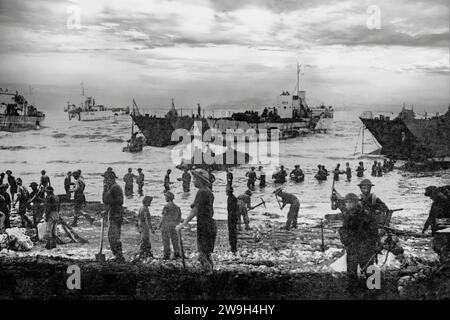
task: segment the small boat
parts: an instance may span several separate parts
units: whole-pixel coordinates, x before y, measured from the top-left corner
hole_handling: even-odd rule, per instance
[[[144,144],[145,144],[145,138],[143,137],[137,137],[138,132],[134,132],[134,122],[132,121],[131,137],[128,141],[127,146],[122,149],[123,152],[128,152],[133,153],[142,152]]]

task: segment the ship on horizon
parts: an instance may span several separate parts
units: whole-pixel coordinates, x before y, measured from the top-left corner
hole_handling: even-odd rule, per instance
[[[371,111],[365,112],[359,118],[381,146],[381,153],[389,158],[394,159],[416,162],[425,162],[450,163],[450,104],[447,111],[444,115],[437,115],[430,117],[426,114],[422,117],[417,116],[412,109],[408,109],[404,106],[396,118],[392,119],[390,117],[381,115],[374,116]]]
[[[0,131],[17,132],[31,130],[37,130],[42,128],[42,125],[45,119],[45,114],[38,110],[25,99],[23,95],[20,95],[17,90],[14,94],[6,89],[0,88],[0,97],[1,101],[0,108]]]
[[[270,137],[272,132],[279,131],[279,139],[288,139],[297,137],[303,134],[318,132],[326,132],[333,128],[334,109],[330,106],[310,107],[306,101],[306,92],[299,89],[299,82],[300,66],[297,66],[297,84],[293,94],[285,90],[278,96],[276,106],[267,106],[259,108],[261,110],[247,110],[243,112],[235,112],[215,110],[208,111],[208,116],[198,103],[197,111],[177,110],[172,98],[172,107],[166,114],[158,115],[142,114],[133,99],[133,110],[131,114],[132,119],[146,139],[146,144],[150,146],[163,147],[175,144],[179,141],[172,141],[172,133],[177,129],[183,129],[191,131],[195,123],[201,126],[203,132],[209,129],[213,129],[225,135],[228,129],[241,129],[245,132],[252,128],[257,135],[264,133]],[[253,138],[246,135],[246,139]]]
[[[130,113],[130,107],[125,107],[109,108],[102,105],[97,105],[94,97],[90,96],[85,96],[85,90],[82,84],[82,94],[81,92],[82,101],[79,107],[72,103],[67,102],[67,106],[64,110],[68,115],[69,120],[74,119],[81,121],[93,121],[106,120],[114,118],[121,115],[125,115]]]

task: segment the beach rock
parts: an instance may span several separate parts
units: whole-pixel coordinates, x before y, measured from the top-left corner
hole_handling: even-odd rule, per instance
[[[22,228],[18,228],[17,227],[13,228],[10,228],[6,229],[6,233],[8,236],[8,247],[10,250],[19,251],[28,251],[32,249],[33,247],[33,243],[30,238],[26,234],[25,236],[26,229]]]

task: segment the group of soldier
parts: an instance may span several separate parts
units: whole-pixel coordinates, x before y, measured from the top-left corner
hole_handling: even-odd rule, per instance
[[[339,231],[340,236],[347,253],[347,265],[349,276],[357,277],[358,269],[362,271],[375,261],[380,249],[388,247],[398,254],[403,252],[399,245],[382,243],[381,238],[386,235],[393,210],[389,210],[385,203],[371,192],[373,185],[370,180],[364,179],[358,185],[361,191],[361,196],[351,193],[343,197],[333,188],[331,199],[333,209],[341,209],[343,224]],[[181,224],[181,209],[174,203],[175,196],[170,190],[171,184],[169,168],[164,179],[164,193],[166,204],[163,209],[161,225],[164,259],[170,259],[172,246],[174,260],[182,256],[179,240],[179,230],[187,226],[190,220],[197,216],[197,246],[199,253],[199,260],[204,270],[209,271],[213,269],[212,253],[214,249],[217,231],[214,219],[214,197],[212,186],[215,178],[211,171],[202,169],[184,170],[182,177],[177,180],[183,181],[183,191],[189,192],[192,176],[197,192],[189,214]],[[50,249],[56,247],[56,225],[61,219],[59,212],[60,197],[54,195],[50,179],[42,169],[40,183],[32,182],[30,186],[33,192],[28,193],[20,178],[15,179],[9,169],[7,172],[7,183],[3,183],[5,175],[0,173],[0,227],[10,228],[10,209],[19,203],[18,213],[23,227],[36,227],[43,217],[47,225],[47,242],[46,247]],[[112,252],[118,262],[124,261],[121,240],[121,229],[124,212],[123,205],[125,196],[132,196],[134,181],[138,186],[138,194],[143,197],[142,204],[137,216],[140,235],[140,244],[138,257],[143,259],[153,257],[149,234],[155,231],[151,224],[150,209],[153,197],[143,195],[144,175],[140,167],[136,176],[130,168],[123,178],[125,193],[117,182],[118,178],[110,166],[103,175],[103,202],[106,208],[103,218],[108,220],[108,238]],[[248,211],[258,206],[251,206],[251,197],[257,180],[265,183],[265,175],[262,167],[258,168],[259,178],[253,166],[246,174],[248,190],[236,197],[234,193],[232,168],[226,168],[226,184],[229,244],[231,252],[237,253],[237,234],[241,229],[242,219],[246,230],[250,230]],[[450,244],[448,233],[440,233],[439,230],[443,228],[441,220],[450,219],[450,188],[441,188],[429,186],[424,194],[434,200],[429,217],[424,227],[424,233],[430,226],[434,237],[433,247],[438,253],[442,261],[447,261]],[[85,184],[80,170],[67,173],[64,181],[65,197],[70,200],[74,195],[74,219],[71,226],[76,228],[79,218],[84,217],[92,224],[95,220],[81,209],[86,202],[84,194]],[[297,220],[301,202],[295,195],[276,188],[274,194],[281,209],[290,204],[285,229],[297,228]],[[298,164],[289,176],[295,181],[305,179]],[[361,177],[364,173],[363,163],[359,165],[356,176]],[[282,165],[276,175],[287,177],[286,171]],[[34,221],[29,220],[25,213],[31,207]],[[333,173],[338,176],[341,172],[339,164]],[[346,175],[349,167],[347,162]]]
[[[15,208],[18,202],[18,208],[17,212],[21,220],[21,226],[24,228],[35,228],[38,232],[38,225],[43,218],[46,223],[46,227],[47,239],[46,248],[51,249],[56,247],[56,225],[63,222],[62,218],[59,213],[60,203],[59,197],[55,195],[50,179],[45,170],[41,171],[40,183],[34,182],[30,182],[31,193],[23,183],[21,178],[15,178],[12,174],[11,170],[6,170],[7,183],[3,183],[4,173],[0,174],[0,231],[11,226],[10,217],[12,208]],[[72,226],[76,226],[78,218],[83,214],[92,224],[94,220],[81,210],[82,207],[86,201],[84,194],[85,185],[81,175],[81,169],[73,172],[68,172],[64,182],[66,193],[66,198],[70,199],[72,194],[74,194],[75,211]],[[32,222],[26,214],[28,209],[32,211]]]

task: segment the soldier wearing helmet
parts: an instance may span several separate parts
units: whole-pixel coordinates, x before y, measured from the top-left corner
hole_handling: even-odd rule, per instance
[[[343,215],[343,225],[339,231],[341,241],[345,247],[347,255],[347,272],[349,276],[349,280],[355,280],[358,274],[358,266],[363,269],[373,262],[379,247],[380,238],[378,231],[378,226],[376,218],[368,212],[364,211],[357,195],[353,193],[349,193],[342,199],[345,205],[342,209]]]
[[[297,220],[300,207],[300,203],[298,199],[295,195],[286,192],[281,189],[283,188],[278,188],[272,193],[274,193],[276,197],[280,197],[283,204],[282,203],[281,209],[282,209],[288,204],[290,204],[289,213],[288,211],[286,224],[284,228],[288,231],[291,227],[296,229],[297,227]]]
[[[433,237],[433,241],[432,243],[433,249],[439,256],[441,263],[445,263],[449,261],[450,253],[450,190],[450,186],[439,187],[433,186],[428,186],[425,190],[425,196],[429,197],[433,201],[431,207],[429,214],[422,231],[424,233],[430,226]]]
[[[389,210],[386,204],[379,198],[375,194],[371,193],[371,190],[374,185],[369,179],[363,179],[359,185],[361,192],[360,199],[363,209],[377,216],[380,224],[384,225],[386,221],[386,217],[388,216]]]
[[[194,201],[191,206],[191,211],[182,224],[177,225],[176,229],[179,230],[184,227],[187,227],[190,220],[197,216],[197,245],[199,253],[199,260],[204,271],[210,273],[213,269],[213,261],[211,255],[214,250],[217,232],[217,228],[213,218],[214,212],[214,196],[211,190],[211,184],[210,175],[205,169],[197,169],[192,172],[194,179],[194,185],[198,190]]]
[[[164,256],[162,257],[166,260],[170,258],[171,253],[171,249],[170,245],[172,244],[174,254],[173,259],[181,258],[181,249],[179,243],[178,235],[176,231],[176,227],[181,221],[181,216],[182,216],[180,207],[175,204],[174,201],[175,196],[172,192],[168,191],[164,193],[165,199],[167,203],[164,207],[162,212],[161,229]]]

